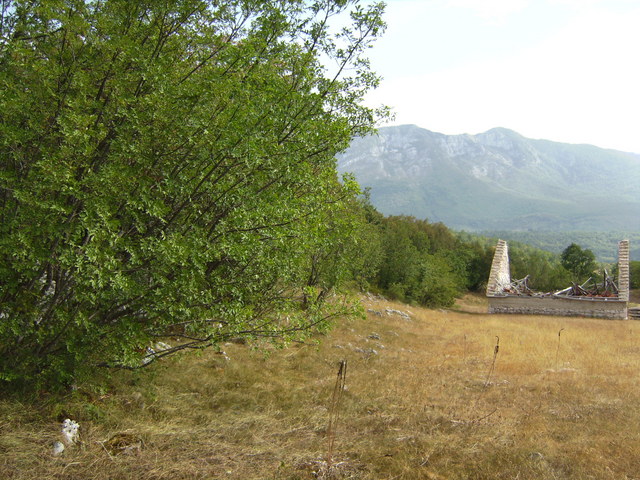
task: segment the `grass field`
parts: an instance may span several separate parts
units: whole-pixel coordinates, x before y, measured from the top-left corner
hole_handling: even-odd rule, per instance
[[[450,311],[421,309],[374,298],[363,299],[368,319],[345,322],[316,343],[294,344],[283,350],[269,350],[267,355],[238,343],[224,346],[227,357],[213,352],[184,356],[153,365],[151,371],[122,374],[102,391],[82,387],[63,399],[46,397],[35,403],[10,399],[0,400],[0,478],[9,479],[419,479],[640,479],[640,323],[576,318],[488,315],[484,297],[466,296]],[[54,457],[51,444],[60,438],[60,421],[68,417],[80,422],[80,442]],[[335,391],[339,361],[347,361],[345,392]],[[334,440],[333,453],[328,459],[329,441]],[[409,313],[407,317],[386,309]],[[335,428],[327,431],[331,418]]]

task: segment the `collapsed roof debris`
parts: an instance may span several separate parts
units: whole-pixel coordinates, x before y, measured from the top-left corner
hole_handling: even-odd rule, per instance
[[[605,269],[604,280],[602,283],[598,283],[591,277],[581,285],[574,283],[565,289],[553,292],[537,292],[530,288],[529,283],[530,276],[528,275],[522,279],[513,281],[508,285],[503,288],[502,292],[496,292],[496,294],[532,296],[530,297],[558,296],[573,297],[610,298],[618,296],[619,289],[613,278],[612,278]]]

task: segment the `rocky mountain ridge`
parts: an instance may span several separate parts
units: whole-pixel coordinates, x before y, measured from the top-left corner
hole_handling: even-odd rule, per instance
[[[530,139],[506,128],[495,128],[480,134],[445,135],[410,125],[381,128],[377,135],[355,139],[349,149],[338,158],[339,171],[353,173],[363,187],[370,187],[372,203],[384,214],[406,214],[443,222],[452,228],[474,230],[501,229],[511,230],[534,229],[547,230],[640,231],[640,155],[603,149],[590,145],[577,145]]]

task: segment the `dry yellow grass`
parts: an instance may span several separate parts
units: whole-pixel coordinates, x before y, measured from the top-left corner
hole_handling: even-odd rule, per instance
[[[552,317],[487,315],[485,298],[469,295],[451,311],[427,310],[374,299],[364,299],[369,318],[343,324],[316,343],[297,344],[265,355],[241,344],[224,346],[230,360],[213,353],[174,359],[153,367],[151,374],[124,374],[108,391],[91,393],[85,387],[63,400],[46,399],[40,404],[22,404],[10,399],[0,402],[0,479],[307,479],[318,478],[393,479],[640,479],[640,324],[636,322]],[[333,465],[329,469],[325,462],[330,403],[340,360],[347,360],[346,388],[337,420]],[[81,423],[81,443],[55,458],[51,453],[51,443],[58,438],[59,421],[67,415]],[[411,312],[409,320],[385,309]],[[490,376],[497,335],[500,347]]]

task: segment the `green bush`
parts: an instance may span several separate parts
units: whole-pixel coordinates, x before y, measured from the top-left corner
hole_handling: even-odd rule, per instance
[[[425,220],[420,220],[407,216],[393,216],[384,218],[369,216],[370,221],[378,225],[382,253],[377,274],[371,281],[393,299],[434,307],[452,306],[456,298],[469,289],[478,290],[485,282],[488,277],[492,259],[492,250],[482,246],[479,242],[459,240],[447,227],[440,223],[432,224]]]
[[[352,180],[338,183],[334,157],[354,136],[370,132],[378,113],[359,105],[364,94],[378,82],[361,55],[383,28],[380,5],[354,9],[350,24],[338,36],[326,18],[336,18],[356,2],[339,0],[311,4],[303,0],[272,2],[173,0],[162,2],[48,0],[2,2],[0,38],[0,310],[0,380],[66,384],[99,365],[138,368],[154,340],[170,335],[174,342],[164,354],[211,345],[235,336],[289,337],[327,321],[336,313],[325,300],[329,291],[343,280],[359,234],[348,220],[358,188]]]

